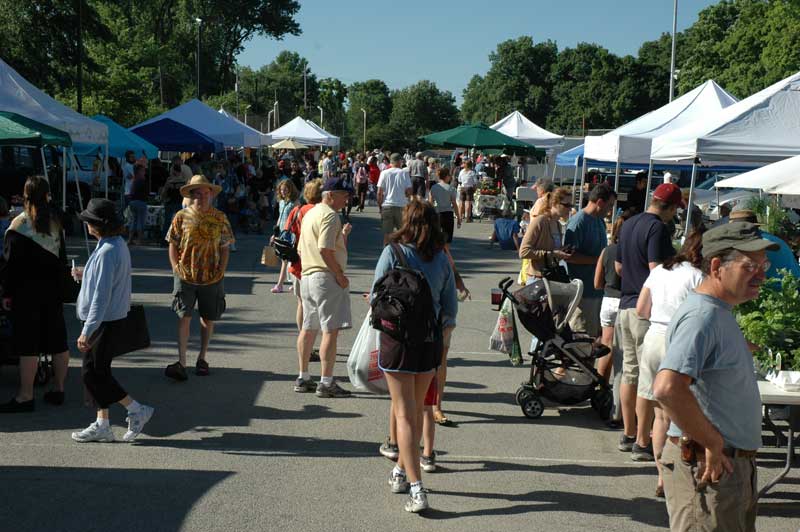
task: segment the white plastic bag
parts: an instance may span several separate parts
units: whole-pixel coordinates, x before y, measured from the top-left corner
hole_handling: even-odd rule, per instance
[[[511,352],[514,340],[514,324],[512,318],[512,305],[510,299],[505,299],[498,316],[496,324],[490,339],[490,344],[489,349],[507,354]]]
[[[350,381],[356,389],[384,395],[388,394],[388,386],[384,374],[378,366],[378,355],[380,344],[380,332],[372,328],[370,322],[371,312],[368,312],[363,322],[352,348],[347,361],[347,368]]]

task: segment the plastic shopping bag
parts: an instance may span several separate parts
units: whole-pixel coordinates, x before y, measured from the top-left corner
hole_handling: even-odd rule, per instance
[[[368,312],[363,322],[352,348],[347,361],[347,366],[349,378],[354,387],[360,390],[384,395],[388,393],[388,385],[384,375],[378,366],[378,355],[380,343],[379,331],[373,329],[370,323],[371,312]]]
[[[510,300],[506,299],[503,304],[499,313],[497,321],[493,332],[490,338],[490,345],[488,349],[505,353],[511,353],[513,345],[514,333],[514,323],[512,317],[512,305]]]
[[[513,366],[518,366],[522,364],[522,352],[519,340],[517,324],[513,307],[511,308],[511,323],[513,334],[512,346],[509,353],[509,358]]]

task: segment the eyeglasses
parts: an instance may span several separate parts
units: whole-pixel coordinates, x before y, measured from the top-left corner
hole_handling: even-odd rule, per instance
[[[740,264],[745,271],[750,274],[754,274],[758,272],[762,273],[766,273],[770,269],[771,265],[771,261],[766,261],[759,263],[749,259],[743,260],[734,262],[734,264]]]

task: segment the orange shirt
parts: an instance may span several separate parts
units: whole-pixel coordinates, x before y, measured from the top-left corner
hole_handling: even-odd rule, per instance
[[[167,241],[178,246],[178,255],[177,274],[183,280],[191,284],[204,285],[214,284],[222,279],[224,275],[221,263],[221,249],[231,245],[235,241],[229,221],[224,213],[214,208],[206,212],[202,212],[190,207],[180,210],[175,216],[166,237]]]

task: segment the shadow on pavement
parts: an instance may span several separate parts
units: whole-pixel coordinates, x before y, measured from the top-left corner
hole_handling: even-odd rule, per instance
[[[545,415],[536,419],[527,419],[519,409],[519,415],[488,414],[484,413],[453,410],[447,409],[448,415],[459,416],[458,423],[462,425],[477,424],[521,424],[543,426],[566,426],[599,430],[607,429],[602,421],[589,406],[585,408],[558,408],[546,409],[545,413],[555,410],[558,415]],[[452,392],[445,395],[447,402],[451,401]],[[508,400],[508,404],[514,404],[513,394]],[[462,419],[461,416],[468,418],[479,418],[477,419]]]
[[[455,461],[439,460],[442,464],[450,466],[444,471],[448,473],[487,472],[532,472],[561,475],[569,475],[579,477],[613,477],[636,476],[655,476],[655,470],[651,464],[644,466],[610,466],[575,464],[556,464],[538,465],[517,461],[511,461],[507,462],[491,460],[459,460]],[[475,466],[466,468],[456,467],[462,464]]]
[[[668,517],[664,502],[659,500],[639,497],[628,499],[589,494],[554,491],[535,491],[517,495],[469,492],[442,491],[438,494],[478,499],[503,500],[518,504],[496,508],[486,508],[464,512],[451,512],[434,509],[423,515],[432,520],[458,519],[466,517],[495,515],[502,516],[540,512],[561,512],[573,514],[577,513],[606,516],[612,515],[626,517],[636,522],[653,526],[668,527]]]
[[[171,470],[2,466],[0,470],[0,498],[4,502],[0,507],[0,530],[50,532],[54,531],[113,530],[118,532],[155,530],[168,532],[181,530],[185,519],[192,507],[217,484],[234,473],[225,471],[179,471]]]

